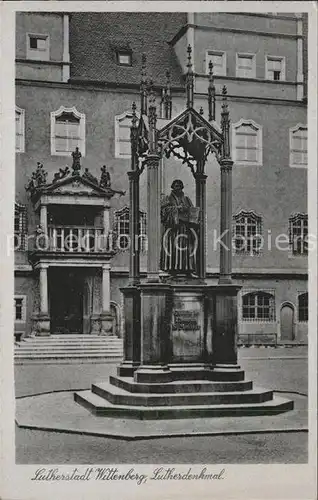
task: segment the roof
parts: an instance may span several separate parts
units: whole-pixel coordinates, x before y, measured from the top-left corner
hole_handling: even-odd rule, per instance
[[[183,25],[186,24],[186,13],[159,13],[145,12],[141,13],[115,12],[78,12],[71,14],[70,27],[71,80],[117,83],[118,84],[139,84],[141,76],[141,57],[144,52],[147,57],[147,76],[153,80],[155,85],[165,85],[165,70],[171,70],[171,85],[179,88],[182,83],[182,71],[175,53],[169,42]],[[117,65],[116,50],[129,47],[132,51],[132,67]]]

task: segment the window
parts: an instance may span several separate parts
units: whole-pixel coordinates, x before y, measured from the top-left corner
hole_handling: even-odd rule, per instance
[[[248,212],[242,211],[233,217],[234,221],[233,235],[234,237],[234,248],[236,254],[246,254],[255,255],[259,254],[262,246],[262,218],[251,211]]]
[[[290,167],[303,168],[307,167],[307,126],[299,124],[295,127],[290,129]]]
[[[232,126],[232,137],[233,159],[239,165],[262,165],[262,128],[252,120],[241,120]]]
[[[236,57],[236,75],[237,77],[246,78],[254,78],[256,77],[256,73],[255,54],[237,54]]]
[[[275,297],[273,292],[259,291],[253,291],[244,294],[242,298],[242,320],[245,321],[272,322],[275,321]]]
[[[306,292],[302,293],[298,296],[298,321],[301,322],[307,322],[308,320],[308,294],[309,293]]]
[[[281,57],[273,56],[266,56],[265,66],[266,70],[266,79],[277,81],[281,80],[285,80],[285,58]]]
[[[130,130],[132,122],[132,116],[131,112],[126,112],[120,115],[115,116],[115,158],[130,158],[131,156]]]
[[[206,73],[209,74],[209,64],[211,60],[213,64],[213,74],[216,75],[226,75],[226,53],[222,52],[208,51],[206,54]]]
[[[118,50],[120,51],[117,51],[117,63],[120,65],[127,66],[131,66],[132,64],[132,52],[127,50],[126,51],[122,50]]]
[[[26,224],[26,206],[15,202],[14,223],[14,248],[17,250],[25,250],[26,236],[27,229]]]
[[[291,216],[289,220],[289,229],[290,247],[292,255],[308,255],[308,214],[302,214],[298,213]]]
[[[18,295],[14,297],[14,314],[15,322],[21,323],[25,323],[26,319],[26,296],[24,295]]]
[[[115,213],[114,224],[114,232],[116,236],[116,245],[118,250],[125,251],[129,249],[130,243],[130,231],[129,210],[128,206],[123,208]],[[140,231],[138,239],[139,248],[141,252],[146,251],[147,247],[147,241],[146,237],[147,233],[147,218],[146,213],[140,211],[140,217],[139,221],[140,227]]]
[[[15,125],[16,143],[15,148],[16,152],[17,152],[21,153],[25,151],[25,112],[23,109],[16,107],[15,112]]]
[[[62,106],[56,111],[51,113],[51,155],[68,156],[78,147],[81,152],[82,156],[85,156],[85,115],[78,112],[75,107],[67,108]]]
[[[27,59],[45,60],[49,60],[49,36],[45,34],[33,34],[27,33]]]

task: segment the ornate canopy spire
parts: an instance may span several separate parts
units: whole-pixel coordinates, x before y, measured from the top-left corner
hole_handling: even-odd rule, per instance
[[[163,96],[162,100],[163,108],[163,118],[170,120],[171,118],[172,105],[171,90],[171,84],[170,71],[166,70],[166,85],[163,91]]]
[[[130,130],[131,152],[131,160],[132,170],[136,170],[138,162],[137,156],[138,142],[138,120],[136,112],[136,104],[134,101],[132,104],[132,122]]]
[[[149,87],[149,110],[148,114],[149,122],[149,150],[150,154],[157,154],[157,132],[156,127],[157,119],[157,115],[156,100],[152,80],[150,80]]]
[[[223,158],[230,158],[230,144],[229,133],[230,123],[228,106],[227,97],[227,89],[225,85],[224,85],[222,89],[222,102],[221,121],[221,125],[223,136],[223,150],[222,154]]]
[[[144,52],[142,55],[142,59],[141,80],[140,86],[141,104],[141,115],[145,114],[146,116],[147,114],[147,87],[146,66],[146,55]]]
[[[191,58],[192,50],[191,45],[189,44],[187,49],[188,57],[187,67],[188,69],[186,77],[186,88],[187,104],[187,108],[192,108],[193,106],[194,94],[194,75],[192,65],[192,56]]]
[[[208,95],[208,99],[209,117],[209,121],[214,121],[215,119],[215,90],[214,81],[213,68],[213,64],[211,60],[209,63],[209,78]]]

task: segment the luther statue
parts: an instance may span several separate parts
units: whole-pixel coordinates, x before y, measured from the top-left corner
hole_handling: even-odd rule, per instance
[[[194,207],[189,197],[184,194],[183,190],[184,186],[182,180],[174,180],[171,186],[171,193],[163,198],[161,202],[161,220],[163,227],[160,261],[160,266],[161,270],[167,272],[171,275],[178,275],[197,276],[196,256],[198,243],[198,234],[199,208]]]

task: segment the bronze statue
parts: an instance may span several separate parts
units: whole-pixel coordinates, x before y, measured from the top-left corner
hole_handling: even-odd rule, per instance
[[[182,180],[174,180],[171,186],[171,191],[170,195],[164,197],[161,202],[161,221],[163,225],[163,232],[161,249],[160,264],[161,270],[168,272],[171,275],[182,275],[197,276],[196,253],[198,242],[198,238],[197,231],[199,219],[199,208],[194,207],[189,197],[184,194],[183,190],[184,186]]]

